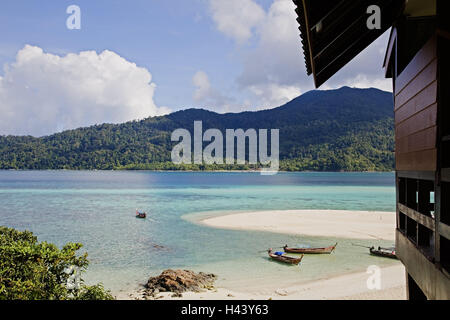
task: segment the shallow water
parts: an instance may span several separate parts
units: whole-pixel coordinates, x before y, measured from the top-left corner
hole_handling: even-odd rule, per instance
[[[62,245],[67,242],[82,242],[89,253],[91,263],[87,276],[88,282],[103,282],[106,287],[115,291],[132,288],[166,268],[184,268],[216,273],[220,276],[219,284],[226,287],[244,286],[249,290],[257,282],[269,279],[278,283],[313,280],[340,273],[364,269],[373,264],[381,266],[392,264],[391,260],[373,257],[367,254],[367,249],[353,246],[352,243],[389,246],[391,242],[359,241],[333,238],[288,236],[271,233],[223,230],[202,226],[191,222],[192,214],[214,215],[222,212],[295,209],[328,209],[382,211],[395,211],[395,173],[280,173],[274,176],[262,176],[258,173],[225,173],[97,171],[0,171],[0,225],[33,231],[40,239]],[[305,244],[323,246],[336,242],[340,244],[333,255],[305,257],[300,267],[292,267],[270,261],[263,250],[286,244]],[[147,211],[151,219],[143,220],[134,218],[136,208]],[[155,248],[154,244],[165,248]]]

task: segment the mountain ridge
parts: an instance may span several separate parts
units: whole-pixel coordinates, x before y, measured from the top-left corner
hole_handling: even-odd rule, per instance
[[[226,129],[280,129],[280,149],[281,169],[289,171],[314,170],[321,171],[390,171],[394,168],[393,105],[391,93],[372,88],[368,89],[359,89],[344,87],[334,90],[316,90],[310,91],[281,106],[271,109],[220,114],[206,109],[185,109],[167,115],[126,122],[121,124],[103,124],[69,130],[42,137],[20,136],[0,136],[0,169],[163,169],[170,170],[191,169],[195,170],[222,169],[251,169],[253,166],[209,166],[197,165],[175,166],[170,161],[170,151],[176,143],[170,142],[170,134],[174,129],[185,128],[192,132],[194,120],[202,120],[204,129],[216,128],[222,131]]]

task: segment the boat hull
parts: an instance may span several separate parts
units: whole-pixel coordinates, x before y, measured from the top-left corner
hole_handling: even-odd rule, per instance
[[[337,245],[337,242],[335,245],[327,247],[321,248],[290,248],[286,246],[283,248],[285,252],[289,253],[306,254],[331,254],[335,249]]]
[[[139,212],[137,209],[136,212],[136,218],[143,219],[145,219],[147,217],[147,213],[145,212]]]
[[[303,259],[303,255],[299,258],[295,258],[282,255],[283,256],[276,255],[269,251],[268,253],[270,258],[271,258],[274,260],[285,263],[294,265],[298,265],[301,261]]]
[[[368,250],[370,250],[370,254],[376,256],[388,258],[394,259],[398,259],[396,255],[392,253],[388,252],[380,251],[372,248]]]

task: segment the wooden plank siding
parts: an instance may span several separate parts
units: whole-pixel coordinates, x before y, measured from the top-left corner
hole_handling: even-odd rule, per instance
[[[435,36],[431,38],[409,63],[405,69],[398,76],[396,80],[396,89],[399,93],[417,74],[429,64],[429,62],[437,56],[436,39]]]
[[[418,131],[424,130],[433,126],[436,125],[437,117],[437,102],[425,108],[425,109],[420,112],[416,111],[414,115],[410,117],[397,122],[398,123],[395,130],[396,138],[400,139],[413,134]]]
[[[431,61],[427,67],[419,72],[411,82],[396,93],[395,100],[395,110],[401,108],[405,103],[409,101],[420,92],[431,84],[436,81],[437,60],[436,58]]]
[[[413,171],[435,171],[437,163],[437,94],[438,90],[437,81],[437,53],[436,49],[437,43],[436,38],[434,35],[415,56],[402,72],[395,81],[395,91],[394,95],[395,109],[396,169],[400,171],[406,170]]]
[[[396,124],[399,124],[410,117],[426,108],[426,107],[436,103],[437,82],[435,81],[430,85],[426,88],[420,92],[412,99],[396,110],[395,111],[395,118]]]
[[[397,170],[414,171],[414,170],[427,171],[432,171],[436,167],[437,153],[437,149],[432,149],[430,150],[426,150],[417,152],[413,152],[404,154],[396,154],[396,164]]]
[[[396,140],[396,151],[400,154],[402,154],[424,150],[434,149],[436,142],[437,127],[435,125],[431,127],[424,130],[412,133],[412,134]]]

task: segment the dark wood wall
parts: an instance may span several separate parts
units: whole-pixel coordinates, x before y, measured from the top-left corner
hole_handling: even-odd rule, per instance
[[[436,38],[434,35],[417,54],[401,73],[395,81],[395,123],[396,129],[395,133],[396,143],[396,169],[404,171],[436,171],[437,155],[436,143],[437,131],[437,65]]]
[[[450,299],[450,135],[450,34],[437,29],[413,57],[409,59],[402,70],[397,69],[401,55],[396,55],[401,48],[397,46],[393,55],[395,59],[391,72],[394,78],[395,140],[397,187],[397,254],[406,267],[409,277],[413,278],[427,297],[432,299],[441,298]],[[395,43],[396,39],[392,36],[391,43]]]

